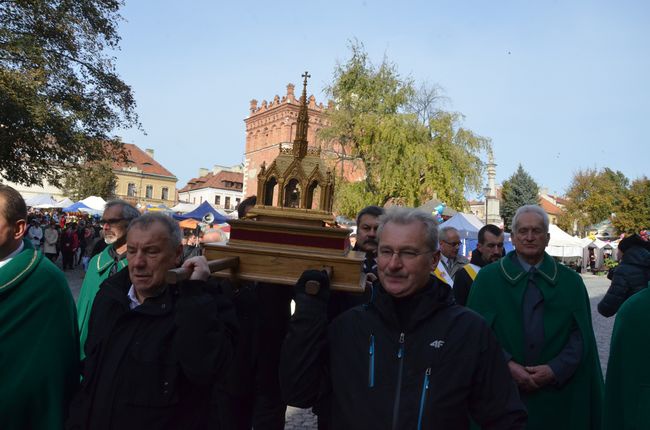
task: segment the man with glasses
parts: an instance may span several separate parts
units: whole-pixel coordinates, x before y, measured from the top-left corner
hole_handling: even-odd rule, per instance
[[[440,250],[441,254],[439,263],[435,269],[435,274],[442,280],[454,288],[454,275],[470,261],[463,256],[459,255],[459,251],[461,243],[458,231],[453,227],[444,227],[440,229]]]
[[[107,245],[102,252],[96,255],[89,261],[87,270],[77,302],[78,320],[80,334],[81,358],[84,358],[84,347],[88,331],[88,324],[94,299],[102,282],[109,277],[127,266],[126,253],[126,232],[130,221],[140,216],[139,210],[123,200],[111,200],[106,205],[100,223],[104,236],[104,240]]]
[[[454,294],[457,304],[466,305],[471,286],[481,268],[500,259],[503,255],[504,239],[503,231],[495,225],[487,224],[480,229],[478,233],[478,241],[477,248],[472,252],[471,261],[460,270],[456,274],[454,278]]]
[[[574,271],[558,263],[544,251],[550,238],[548,216],[539,205],[527,205],[519,208],[513,218],[511,236],[515,249],[495,264],[488,265],[480,271],[471,289],[467,306],[485,317],[500,342],[513,378],[517,384],[529,414],[528,429],[600,429],[601,419],[603,382],[592,324],[589,297],[581,277]]]
[[[312,406],[325,396],[331,396],[330,426],[337,429],[378,428],[409,429],[439,428],[450,429],[470,429],[470,418],[486,429],[520,429],[525,427],[526,415],[496,339],[483,319],[463,307],[455,305],[451,288],[430,274],[439,261],[437,224],[431,215],[414,209],[390,208],[380,219],[378,231],[378,280],[375,284],[375,297],[369,304],[358,306],[343,313],[328,325],[329,280],[325,272],[312,270],[304,273],[295,288],[296,307],[282,351],[280,377],[283,393],[289,404],[303,408]]]

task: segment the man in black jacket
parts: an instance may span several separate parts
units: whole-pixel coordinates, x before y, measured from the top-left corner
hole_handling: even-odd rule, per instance
[[[379,229],[378,266],[379,281],[375,285],[376,294],[372,302],[349,310],[329,324],[327,319],[328,279],[324,272],[306,271],[296,286],[296,310],[283,346],[280,373],[283,394],[291,405],[308,408],[324,396],[332,395],[331,429],[417,428],[468,429],[472,419],[485,429],[519,429],[525,426],[526,414],[505,362],[501,349],[485,321],[474,313],[454,304],[450,288],[430,275],[439,260],[437,226],[431,215],[408,208],[394,208],[381,218]],[[312,296],[305,291],[307,281],[318,281],[321,288]]]
[[[487,224],[480,229],[478,233],[478,242],[477,247],[472,253],[471,261],[458,271],[454,278],[454,285],[453,290],[456,301],[456,303],[465,306],[473,282],[481,268],[490,263],[497,261],[503,256],[504,238],[503,231],[495,225]]]
[[[170,218],[159,214],[147,214],[132,221],[127,232],[128,270],[123,270],[104,281],[94,301],[90,319],[82,387],[73,403],[67,429],[194,429],[215,428],[217,423],[209,423],[210,416],[220,415],[212,409],[218,405],[211,404],[216,383],[223,379],[233,355],[233,335],[236,325],[234,313],[229,304],[207,281],[210,273],[204,257],[188,259],[182,266],[191,273],[189,280],[173,286],[166,283],[165,273],[179,264],[182,252],[181,233],[177,223]]]
[[[623,255],[620,264],[614,269],[611,285],[603,298],[598,304],[598,312],[605,317],[610,317],[617,313],[622,304],[631,296],[647,287],[650,276],[650,242],[644,239],[641,235],[636,234],[627,237],[620,241],[618,249]]]

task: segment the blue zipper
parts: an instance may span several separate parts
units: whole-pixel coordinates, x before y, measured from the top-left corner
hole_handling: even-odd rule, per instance
[[[375,342],[374,335],[371,334],[369,341],[369,373],[368,384],[369,388],[373,388],[375,383],[374,381],[375,355]]]
[[[398,354],[397,352],[398,366],[397,380],[396,393],[394,403],[392,429],[397,430],[398,428],[399,413],[399,409],[401,397],[401,392],[403,372],[403,366],[405,351],[404,347],[405,339],[405,334],[400,332]]]
[[[429,380],[431,373],[431,368],[427,368],[424,377],[421,395],[417,429],[421,430],[425,403],[427,392],[429,388]]]

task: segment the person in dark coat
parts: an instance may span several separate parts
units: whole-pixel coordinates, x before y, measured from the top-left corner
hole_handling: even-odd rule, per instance
[[[472,256],[470,262],[457,272],[454,278],[454,283],[453,290],[456,301],[456,303],[465,306],[470,292],[471,286],[479,271],[486,265],[499,260],[503,256],[504,246],[504,235],[502,230],[495,225],[487,224],[480,229],[478,233],[478,241],[477,248],[472,252]]]
[[[645,288],[650,280],[650,242],[644,239],[641,235],[636,234],[627,237],[620,241],[618,249],[623,255],[620,263],[613,272],[612,282],[606,294],[598,304],[598,312],[605,317],[611,317],[617,312],[622,304],[631,296]]]
[[[226,377],[233,355],[236,320],[229,302],[207,282],[210,272],[204,256],[188,260],[182,266],[190,272],[189,279],[177,285],[168,285],[165,280],[166,271],[177,266],[182,252],[180,229],[175,221],[161,214],[147,214],[131,222],[127,235],[128,270],[121,270],[103,282],[93,304],[85,346],[86,356],[84,365],[82,387],[71,407],[68,429],[186,429],[229,428],[210,421],[217,406],[211,402],[216,385]]]
[[[65,231],[61,239],[62,265],[64,271],[68,269],[72,270],[74,263],[74,256],[79,244],[78,238],[75,226],[68,226]]]
[[[323,271],[306,271],[295,287],[296,311],[292,318],[282,351],[280,374],[283,394],[291,406],[312,407],[322,396],[331,396],[330,420],[332,429],[416,429],[435,428],[461,430],[470,428],[470,418],[485,429],[523,429],[526,424],[526,412],[506,365],[502,350],[484,319],[463,307],[455,305],[450,287],[431,275],[440,257],[436,222],[430,214],[407,208],[391,208],[380,220],[378,231],[378,280],[375,285],[375,300],[346,311],[328,325],[327,304],[329,297],[329,279]],[[321,284],[315,295],[306,293],[305,286],[311,280]]]
[[[240,327],[239,338],[236,346],[234,364],[226,382],[226,387],[233,416],[233,430],[283,430],[287,404],[282,400],[278,371],[281,344],[286,334],[290,313],[290,304],[293,294],[292,289],[288,286],[259,282],[242,282],[237,285],[226,284],[230,289]],[[256,196],[251,196],[241,201],[237,209],[239,218],[243,219],[251,208],[256,204]]]

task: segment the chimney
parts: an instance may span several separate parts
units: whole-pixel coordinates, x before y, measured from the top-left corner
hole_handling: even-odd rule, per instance
[[[198,175],[198,177],[202,177],[208,175],[209,171],[209,169],[205,168],[199,168]]]
[[[154,156],[154,149],[148,148],[144,150],[153,160]]]

